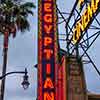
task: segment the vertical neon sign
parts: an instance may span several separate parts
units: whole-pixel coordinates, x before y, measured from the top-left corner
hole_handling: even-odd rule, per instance
[[[57,53],[58,49],[57,40],[57,28],[56,23],[57,19],[56,14],[56,0],[39,0],[38,16],[39,20],[39,25],[38,29],[39,27],[38,38],[38,100],[56,100],[56,70],[55,70],[57,66]]]
[[[66,75],[67,71],[66,68],[67,70],[66,65],[66,56],[63,56],[61,59],[61,61],[59,65],[58,71],[57,75],[58,73],[58,79],[57,84],[58,88],[56,89],[58,90],[57,93],[58,93],[57,96],[57,100],[66,100],[67,88],[67,80],[66,82],[67,78]]]

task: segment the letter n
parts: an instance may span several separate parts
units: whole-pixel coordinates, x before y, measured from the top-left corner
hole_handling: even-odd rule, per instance
[[[49,93],[45,92],[44,95],[44,100],[54,100],[54,93],[53,92]]]

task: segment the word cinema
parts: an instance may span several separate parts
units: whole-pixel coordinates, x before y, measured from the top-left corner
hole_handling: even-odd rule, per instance
[[[56,100],[56,93],[55,76],[56,70],[55,70],[57,66],[57,47],[58,49],[57,44],[57,31],[56,33],[57,28],[56,23],[57,19],[55,2],[57,1],[54,0],[39,0],[39,6],[38,11],[39,17],[38,15],[39,20],[38,25],[39,29],[38,34],[38,100]]]
[[[100,4],[100,0],[91,0],[91,1],[86,8],[83,13],[80,19],[76,24],[73,30],[73,43],[75,44],[80,41],[80,37],[84,36],[83,35],[82,32],[84,32],[87,28],[91,21],[95,13],[99,10]],[[80,0],[82,2],[85,0]]]

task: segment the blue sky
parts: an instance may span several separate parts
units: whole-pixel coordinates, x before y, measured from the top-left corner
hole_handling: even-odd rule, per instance
[[[10,37],[9,46],[8,57],[8,61],[7,72],[10,71],[23,71],[26,66],[28,68],[30,84],[31,84],[28,90],[24,91],[21,85],[21,83],[23,78],[21,77],[24,75],[12,75],[7,77],[6,82],[5,96],[5,100],[35,100],[37,93],[37,71],[34,67],[35,64],[37,64],[37,29],[38,25],[37,18],[37,6],[38,8],[37,2],[39,1],[35,0],[29,0],[36,4],[36,8],[34,11],[34,17],[31,17],[30,15],[29,19],[31,26],[31,28],[29,32],[25,32],[25,34],[21,35],[21,34],[19,31],[15,39],[12,39],[12,37]],[[91,65],[86,65],[85,67],[84,65],[86,79],[87,85],[88,90],[93,92],[100,93],[100,78],[97,74],[96,72]],[[99,64],[99,60],[100,56],[99,54],[100,48],[99,44],[100,40],[98,37],[98,39],[96,42],[88,52],[94,60],[100,70]],[[70,12],[71,9],[75,1],[76,0],[58,0],[57,2],[58,6],[61,11]],[[2,53],[3,45],[3,37],[1,37],[0,40],[0,70],[2,67],[2,57],[3,51]],[[59,27],[59,33],[64,34],[65,32],[64,26],[66,24],[64,24],[60,26]],[[64,42],[60,42],[60,46],[65,49],[65,44]]]

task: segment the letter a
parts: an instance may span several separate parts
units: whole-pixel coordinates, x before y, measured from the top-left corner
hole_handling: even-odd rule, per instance
[[[45,80],[44,87],[45,88],[54,88],[52,81],[50,78],[48,78]]]

